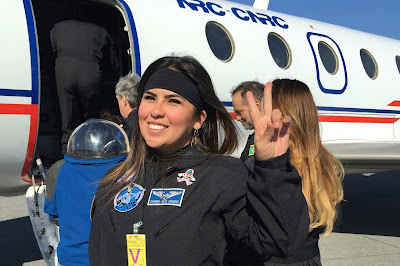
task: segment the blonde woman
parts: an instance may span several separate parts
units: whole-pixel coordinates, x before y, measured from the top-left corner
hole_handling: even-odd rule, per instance
[[[272,98],[272,108],[281,110],[283,116],[291,116],[291,121],[289,139],[289,146],[291,153],[291,164],[296,167],[302,179],[302,190],[307,202],[310,221],[309,234],[306,241],[291,255],[285,258],[277,257],[272,257],[262,264],[267,265],[279,265],[283,264],[298,265],[321,265],[319,248],[318,246],[319,234],[326,235],[332,232],[334,223],[338,216],[338,204],[343,198],[343,190],[341,182],[344,174],[343,168],[341,162],[332,155],[328,150],[323,147],[321,140],[317,108],[314,101],[310,90],[307,85],[300,81],[287,79],[277,79],[273,81]],[[248,143],[247,150],[242,153],[248,156],[242,160],[251,162],[252,153],[248,153],[252,148],[252,143]]]

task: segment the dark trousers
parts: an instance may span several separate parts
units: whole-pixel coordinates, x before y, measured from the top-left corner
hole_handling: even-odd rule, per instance
[[[62,121],[62,137],[61,142],[63,155],[66,153],[68,140],[73,130],[83,122],[90,118],[98,118],[101,106],[100,100],[101,94],[100,84],[101,78],[101,74],[98,63],[94,61],[86,61],[68,57],[61,57],[56,59],[55,74]]]

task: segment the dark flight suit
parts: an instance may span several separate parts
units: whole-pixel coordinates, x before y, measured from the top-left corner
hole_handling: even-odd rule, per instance
[[[253,254],[251,250],[247,249],[245,251],[248,258],[243,258],[243,255],[237,245],[228,251],[228,256],[229,260],[228,265],[255,265],[253,266],[261,265],[265,265],[269,266],[276,265],[305,266],[316,266],[321,265],[319,245],[318,244],[320,234],[324,232],[324,227],[318,227],[309,233],[306,240],[294,251],[289,256],[285,257],[272,256],[263,262],[256,254]],[[253,172],[255,163],[254,139],[254,133],[249,135],[248,140],[240,158],[248,169]],[[340,214],[340,205],[337,205]]]
[[[309,223],[307,205],[301,191],[301,179],[296,170],[290,164],[289,152],[279,157],[264,161],[256,161],[254,174],[249,176],[246,168],[238,159],[226,156],[204,154],[194,146],[188,146],[157,162],[150,158],[146,159],[146,172],[144,178],[135,181],[135,188],[142,186],[141,194],[133,196],[123,207],[130,208],[120,213],[120,197],[133,183],[120,183],[115,190],[105,194],[105,187],[101,184],[96,194],[92,210],[93,217],[89,243],[89,254],[91,265],[127,265],[128,256],[126,238],[126,234],[133,234],[133,224],[143,221],[138,233],[146,234],[147,265],[222,265],[227,247],[233,239],[251,247],[256,252],[262,254],[263,258],[273,255],[286,255],[307,237]],[[167,190],[183,190],[184,194],[172,194]],[[163,205],[165,201],[174,200],[175,206]],[[196,180],[181,180],[182,175],[188,178],[187,173]],[[164,189],[164,197],[159,193]]]
[[[254,152],[254,133],[252,133],[252,134],[248,136],[248,139],[244,149],[242,153],[241,154],[240,159],[250,171],[252,171],[254,167],[254,159],[255,161]]]
[[[129,114],[127,118],[125,118],[126,126],[126,130],[125,130],[129,140],[131,140],[131,137],[134,132],[135,129],[138,122],[138,111],[137,109],[133,109]]]
[[[50,36],[53,49],[57,53],[57,57],[55,67],[55,73],[62,120],[62,130],[63,134],[61,142],[63,154],[65,154],[67,142],[70,135],[75,128],[83,122],[90,118],[98,118],[101,106],[100,99],[101,94],[100,83],[102,74],[100,64],[106,53],[114,70],[116,69],[115,54],[112,46],[110,37],[106,30],[101,27],[91,23],[72,20],[68,20],[57,23],[51,31]]]

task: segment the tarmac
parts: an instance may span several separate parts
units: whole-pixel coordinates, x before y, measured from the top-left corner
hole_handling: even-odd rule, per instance
[[[400,171],[375,174],[371,176],[355,175],[347,175],[343,182],[345,194],[345,200],[342,206],[343,210],[341,222],[335,227],[335,232],[326,237],[321,237],[320,245],[322,264],[327,266],[354,265],[400,265]],[[45,265],[34,237],[25,201],[25,188],[21,191],[6,195],[0,195],[0,266],[11,266],[17,265],[38,266]]]

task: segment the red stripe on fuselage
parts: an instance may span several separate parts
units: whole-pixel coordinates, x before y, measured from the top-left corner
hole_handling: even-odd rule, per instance
[[[335,116],[319,115],[319,121],[322,122],[334,122],[355,123],[392,123],[392,124],[398,121],[399,119],[400,118],[380,117],[368,117],[348,116]]]
[[[397,122],[400,118],[376,117],[368,117],[348,116],[335,116],[319,115],[319,121],[322,122],[332,122],[353,123],[393,123]],[[230,112],[231,117],[235,120],[236,120],[236,113],[232,112]]]
[[[400,101],[394,101],[387,106],[395,106],[400,107]]]
[[[28,173],[33,159],[35,143],[37,134],[38,116],[38,105],[22,104],[0,104],[0,114],[17,115],[30,115],[30,128],[28,142],[26,155],[24,165],[22,169],[21,176],[24,180],[29,182],[31,178],[27,178]]]

